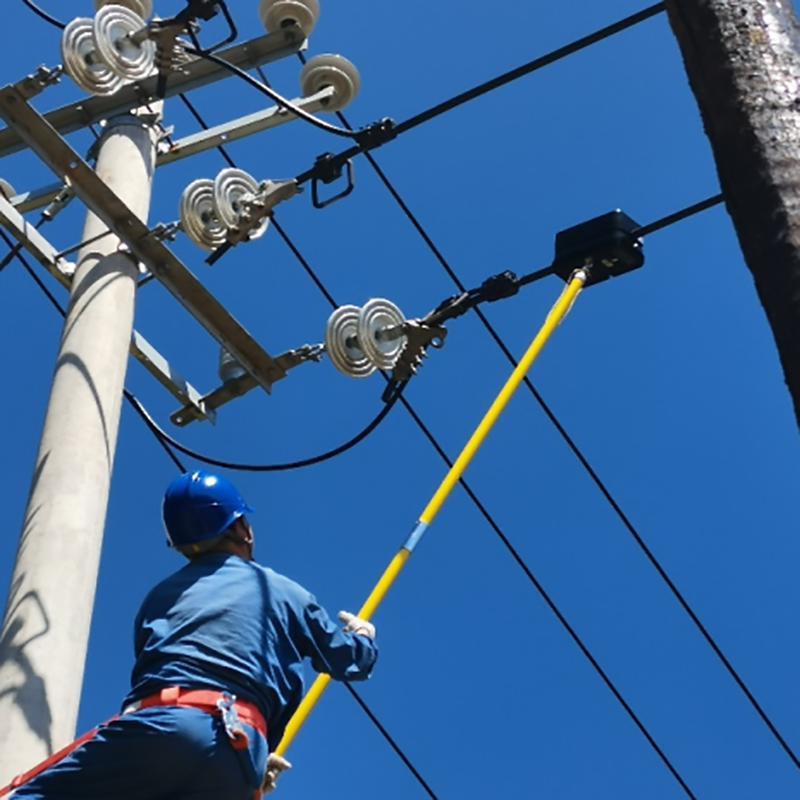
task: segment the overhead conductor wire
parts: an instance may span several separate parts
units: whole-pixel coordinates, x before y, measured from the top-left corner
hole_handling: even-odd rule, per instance
[[[526,377],[524,381],[528,389],[650,562],[767,728],[798,769],[800,760],[717,643],[616,501],[602,480],[531,381]],[[635,25],[665,10],[665,3],[658,3],[530,62],[449,100],[398,125],[396,131],[400,133],[488,92]],[[405,202],[370,152],[365,150],[364,156],[411,223],[460,291],[465,292],[466,288],[425,229]],[[634,230],[633,236],[642,237],[663,229],[724,202],[723,194],[717,194]],[[515,358],[481,309],[476,306],[474,312],[512,365],[517,363]],[[351,125],[340,110],[336,115],[345,127],[352,130]],[[542,277],[551,272],[551,267],[540,271]],[[299,58],[305,63],[304,54],[298,53]],[[512,552],[518,563],[519,558]]]
[[[235,470],[256,471],[267,471],[293,469],[319,463],[342,453],[362,440],[373,431],[388,414],[398,400],[403,399],[403,385],[371,423],[359,434],[344,445],[315,458],[278,465],[249,465],[218,461],[189,450],[166,434],[138,402],[133,406],[170,454],[169,445],[201,461]],[[438,800],[438,797],[407,755],[359,694],[349,683],[345,682],[345,686],[390,746],[420,784],[432,800]],[[272,224],[295,255],[312,275],[316,279],[303,257],[273,215]],[[186,107],[203,129],[207,130],[208,126],[200,113],[188,99],[180,95]],[[216,149],[230,167],[236,168],[236,164],[223,145],[218,145]],[[318,280],[315,281],[332,304],[337,305]]]
[[[289,469],[316,463],[342,453],[362,440],[377,427],[402,395],[402,386],[391,402],[387,403],[375,419],[359,434],[344,445],[321,456],[299,462],[274,466],[256,467],[261,470],[276,469]],[[347,688],[384,738],[418,781],[432,800],[438,800],[437,796],[412,762],[364,701],[348,683]],[[172,450],[169,444],[192,455],[196,455],[180,445],[165,434],[155,423],[136,397],[126,389],[123,389],[124,396],[146,423],[172,461],[181,472],[185,472],[186,468]],[[31,267],[21,252],[21,247],[13,245],[5,232],[0,229],[0,234],[10,249],[9,258],[16,257],[61,315],[66,316],[65,310]],[[199,114],[188,99],[181,95],[181,99],[202,126],[207,128]],[[64,25],[34,7],[38,14],[52,24],[62,29]],[[220,145],[219,150],[231,166],[236,165]],[[23,0],[27,6],[32,7],[28,0]],[[281,231],[281,235],[288,240],[285,234]],[[242,469],[242,465],[238,465],[237,469]]]
[[[488,434],[527,372],[556,328],[569,312],[588,277],[585,270],[579,269],[573,275],[518,364],[415,523],[411,532],[382,575],[358,613],[359,618],[369,619],[373,614],[404,566]],[[320,674],[317,678],[288,724],[283,737],[275,751],[279,754],[284,754],[332,679],[326,674]],[[637,726],[690,798],[696,797],[632,709],[624,700],[594,659],[594,665]]]
[[[617,696],[622,702],[624,707],[632,714],[632,712],[616,690],[609,682],[597,663],[582,644],[574,632],[546,594],[541,586],[536,580],[530,571],[494,522],[488,515],[483,506],[482,506],[463,480],[461,480],[470,495],[475,501],[479,508],[488,518],[490,522],[518,562],[526,572],[546,601],[554,611],[570,633],[609,685]],[[333,305],[336,305],[333,299],[305,261],[297,249],[280,228],[276,226],[280,234],[284,240],[301,262],[304,267],[314,281]],[[448,461],[447,457],[441,449],[418,417],[411,408],[409,403],[403,398],[403,403],[421,427],[424,433],[431,441],[446,461]],[[219,148],[229,165],[235,166],[233,162],[223,149]],[[611,26],[611,30],[620,30],[627,26],[618,25],[616,26]],[[197,119],[203,124],[195,110],[190,109]],[[651,737],[647,734],[649,740],[655,745]],[[597,37],[592,37],[592,41],[596,41]],[[639,19],[647,18],[648,14]],[[685,785],[680,778],[682,784],[685,788]],[[347,120],[342,120],[346,124]],[[663,756],[659,749],[659,754]],[[340,119],[343,119],[340,114]]]
[[[556,328],[567,314],[587,279],[587,272],[579,269],[572,277],[548,315],[544,324],[533,340],[520,363],[505,384],[416,522],[411,533],[382,575],[358,613],[361,618],[369,620],[412,554],[415,548],[495,423],[524,376]],[[331,680],[328,674],[320,674],[286,727],[283,737],[275,751],[279,754],[284,754]]]
[[[441,104],[428,111],[414,117],[397,127],[399,131],[407,130],[446,111],[472,99],[520,77],[557,60],[571,54],[604,38],[627,28],[661,12],[664,8],[664,4],[657,4],[647,9],[599,31],[536,60],[518,69],[504,75],[499,78],[481,85],[473,90],[461,94],[451,100]],[[401,206],[415,225],[448,271],[450,271],[444,260],[427,235],[399,197],[388,183],[388,179],[383,176],[375,162],[370,158],[371,163],[378,171],[382,178]],[[325,123],[312,117],[308,121],[333,133],[340,135],[347,135],[348,131],[340,129],[335,129],[335,126],[329,126]],[[298,109],[275,93],[270,95],[278,102],[283,101],[283,105],[297,112],[302,112],[302,109]],[[665,224],[670,224],[674,221],[678,221],[678,218],[683,218],[691,213],[696,213],[703,208],[692,209],[688,213],[673,220],[668,218]],[[293,250],[298,257],[301,257],[299,253],[289,241],[284,232],[279,229],[280,234]],[[711,202],[705,201],[704,207],[709,207],[719,201],[719,197],[711,198]],[[408,405],[407,401],[403,400],[404,404],[419,423],[421,426],[421,421],[413,412]],[[435,440],[433,440],[429,432],[423,427],[423,430],[436,446]],[[478,308],[476,310],[487,326],[489,325]],[[196,115],[189,102],[184,98],[182,98],[192,112]],[[257,82],[245,73],[246,79],[250,82],[258,83]],[[526,378],[526,383],[532,391],[536,394],[535,390]],[[566,434],[560,427],[555,419],[551,416],[553,420],[562,432],[562,436]],[[457,277],[453,274],[450,276],[458,283]],[[302,113],[297,113],[298,116],[312,116]],[[477,503],[477,499],[470,491],[470,494]],[[507,355],[514,360],[510,353],[506,350]],[[440,450],[443,457],[447,460],[446,455]],[[226,159],[232,164],[232,162],[226,155]],[[505,347],[501,342],[497,342],[505,349]],[[643,236],[644,228],[639,233]],[[163,439],[159,436],[161,442],[164,444]],[[158,435],[158,429],[153,431]],[[30,5],[27,1],[25,5]],[[498,533],[502,534],[498,528]],[[370,153],[366,153],[368,157]],[[696,204],[700,206],[704,204]],[[322,285],[317,281],[318,285]],[[651,228],[654,230],[658,228]]]

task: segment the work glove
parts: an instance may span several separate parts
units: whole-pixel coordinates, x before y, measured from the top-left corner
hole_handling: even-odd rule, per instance
[[[263,795],[275,791],[277,779],[284,770],[291,769],[291,764],[283,757],[274,753],[270,753],[267,760],[265,776],[261,788]]]
[[[345,624],[343,630],[347,632],[363,634],[374,640],[376,632],[375,626],[370,622],[359,617],[347,611],[340,611],[338,615],[338,619]]]

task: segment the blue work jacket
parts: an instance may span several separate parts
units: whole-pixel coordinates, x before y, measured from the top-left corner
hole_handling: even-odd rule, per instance
[[[303,695],[302,661],[307,657],[316,671],[330,674],[336,680],[347,681],[368,679],[377,657],[376,644],[367,636],[343,632],[305,588],[272,570],[232,554],[214,553],[193,558],[186,566],[157,585],[147,596],[135,620],[134,642],[136,659],[131,680],[132,689],[124,705],[145,697],[167,686],[220,689],[257,704],[267,721],[269,749],[274,750]]]

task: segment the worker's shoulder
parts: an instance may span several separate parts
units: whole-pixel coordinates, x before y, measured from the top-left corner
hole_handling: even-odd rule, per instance
[[[311,597],[310,593],[300,584],[284,575],[268,567],[257,565],[265,574],[272,587],[284,594],[301,599],[305,602]]]

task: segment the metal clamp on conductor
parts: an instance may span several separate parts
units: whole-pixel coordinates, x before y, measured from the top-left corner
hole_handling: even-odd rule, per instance
[[[313,168],[297,177],[298,184],[311,179],[312,185],[312,202],[315,208],[321,209],[349,195],[354,190],[354,171],[352,159],[355,155],[371,151],[396,138],[397,132],[395,121],[389,118],[383,118],[356,132],[354,137],[357,145],[339,154],[325,153],[317,158]],[[345,169],[347,173],[347,185],[341,192],[325,200],[320,200],[319,183],[330,184],[340,179]]]

